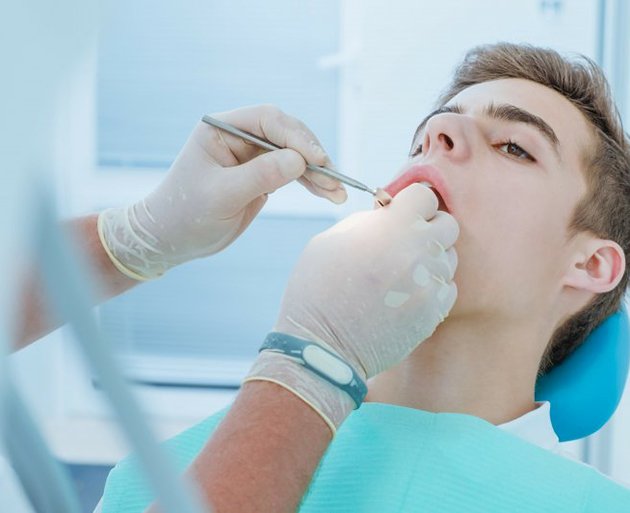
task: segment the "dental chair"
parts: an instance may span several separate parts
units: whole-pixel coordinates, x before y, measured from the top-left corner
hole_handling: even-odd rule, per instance
[[[591,435],[601,428],[613,415],[622,396],[627,379],[630,356],[630,329],[627,310],[622,308],[597,327],[580,347],[575,350],[565,361],[538,379],[535,396],[537,401],[550,401],[552,426],[561,442],[576,440]]]

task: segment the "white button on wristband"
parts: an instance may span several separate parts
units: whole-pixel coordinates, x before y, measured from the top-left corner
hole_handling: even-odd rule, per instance
[[[350,365],[335,354],[314,342],[278,332],[271,332],[267,336],[259,352],[266,350],[283,354],[293,358],[303,366],[345,392],[352,398],[358,408],[367,394],[367,387],[365,383]]]

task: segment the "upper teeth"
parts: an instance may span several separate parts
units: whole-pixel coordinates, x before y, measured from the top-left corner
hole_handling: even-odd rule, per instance
[[[420,184],[430,188],[430,187],[434,187],[433,186],[430,182],[424,181],[422,182],[420,182]]]

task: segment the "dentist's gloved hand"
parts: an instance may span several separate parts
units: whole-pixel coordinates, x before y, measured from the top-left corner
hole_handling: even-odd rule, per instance
[[[317,165],[330,166],[331,162],[315,136],[303,123],[270,106],[257,106],[212,115],[286,149],[267,152],[239,138],[201,122],[197,124],[162,183],[144,199],[128,207],[108,210],[99,215],[98,225],[99,235],[108,254],[118,269],[129,277],[140,280],[158,277],[172,267],[189,260],[213,254],[225,248],[243,232],[265,204],[268,194],[296,179],[315,195],[327,198],[336,203],[342,203],[347,197],[344,187],[334,179],[305,170],[306,162]]]
[[[458,224],[450,214],[438,210],[438,201],[431,189],[415,183],[399,193],[389,206],[353,215],[312,239],[303,253],[291,277],[284,296],[279,317],[274,330],[315,342],[337,354],[365,380],[399,363],[423,341],[429,337],[448,314],[456,299],[457,290],[453,280],[458,258],[453,246],[459,234]],[[300,396],[322,416],[334,432],[355,405],[348,394],[283,354],[266,350],[261,352],[245,381],[264,380],[275,382]]]

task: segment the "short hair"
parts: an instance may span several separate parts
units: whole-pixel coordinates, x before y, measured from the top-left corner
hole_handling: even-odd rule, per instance
[[[456,69],[451,82],[438,99],[437,107],[443,106],[461,91],[473,85],[494,80],[512,78],[529,80],[547,87],[563,95],[583,114],[594,131],[596,143],[594,147],[585,148],[582,158],[587,191],[577,204],[569,224],[569,238],[581,232],[589,232],[598,237],[615,241],[620,245],[626,256],[626,268],[620,283],[611,291],[597,295],[583,308],[562,321],[551,336],[540,364],[539,374],[543,374],[560,363],[579,346],[604,319],[619,309],[628,285],[628,273],[630,266],[630,143],[622,125],[621,118],[613,100],[609,85],[600,67],[591,59],[582,55],[563,56],[554,50],[530,45],[500,42],[496,44],[478,46],[470,50]]]

